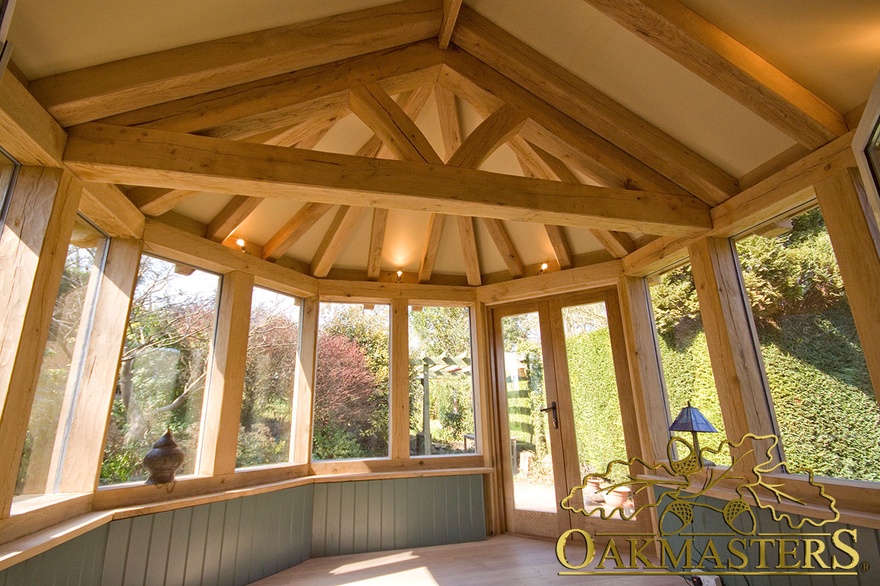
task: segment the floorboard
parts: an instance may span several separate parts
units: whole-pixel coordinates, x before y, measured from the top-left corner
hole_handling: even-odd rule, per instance
[[[584,576],[559,576],[558,572],[564,569],[555,558],[555,543],[509,535],[491,537],[487,541],[380,552],[337,556],[311,559],[299,565],[254,583],[259,586],[321,586],[354,584],[383,585],[483,585],[502,584],[506,586],[564,584],[588,584],[598,586],[682,586],[685,582],[681,577],[673,576]]]

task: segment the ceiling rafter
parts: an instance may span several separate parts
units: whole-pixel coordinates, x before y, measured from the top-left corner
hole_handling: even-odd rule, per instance
[[[524,265],[519,255],[516,250],[511,238],[502,221],[494,218],[481,218],[482,223],[489,233],[492,240],[500,254],[512,277],[517,278],[524,276]]]
[[[809,149],[813,150],[846,133],[848,129],[842,115],[822,100],[744,45],[678,2],[667,0],[585,0],[591,5],[743,105]]]
[[[554,225],[549,225],[545,224],[544,228],[553,249],[560,269],[567,269],[573,267],[573,256],[570,245],[567,238],[563,227]]]
[[[470,286],[481,286],[482,280],[475,235],[474,220],[471,216],[456,216],[467,281]]]
[[[222,242],[232,234],[235,230],[259,205],[263,200],[263,198],[249,196],[235,195],[213,219],[208,225],[206,233],[207,238],[216,242]]]
[[[420,283],[426,283],[430,281],[434,266],[439,250],[439,246],[443,228],[446,218],[445,214],[435,212],[430,215],[429,226],[423,253],[421,259],[418,274],[418,279]]]
[[[476,58],[455,47],[451,47],[446,53],[445,66],[441,72],[440,81],[456,94],[463,96],[485,115],[495,110],[499,101],[521,110],[530,117],[519,133],[525,138],[564,160],[598,183],[604,186],[662,191],[668,193],[688,194],[680,186],[592,131],[519,86]]]
[[[334,206],[326,204],[307,202],[264,246],[262,256],[264,260],[276,261],[280,258]]]
[[[719,203],[739,191],[735,178],[562,67],[475,12],[466,7],[462,10],[454,38],[456,45],[487,64],[522,88],[538,96],[548,104],[609,141],[711,205]]]
[[[64,127],[101,118],[166,101],[198,94],[359,55],[369,50],[388,48],[437,37],[442,16],[440,0],[406,0],[397,3],[192,45],[125,59],[57,75],[31,82],[29,90]]]
[[[462,0],[443,0],[443,12],[438,39],[439,48],[444,50],[448,48],[462,4]]]
[[[373,212],[369,253],[368,252],[367,275],[368,280],[378,280],[381,270],[382,253],[384,246],[384,240],[388,217],[389,210],[382,208],[375,208]]]
[[[326,277],[348,240],[362,214],[364,208],[356,206],[341,205],[313,258],[310,268],[311,275],[318,278]]]
[[[70,128],[64,162],[85,181],[143,185],[331,203],[344,203],[421,211],[438,211],[454,206],[459,213],[473,216],[660,234],[700,234],[711,226],[708,206],[695,198],[666,193],[615,189],[548,181],[407,161],[381,160],[224,140],[177,133],[105,125],[92,123]]]

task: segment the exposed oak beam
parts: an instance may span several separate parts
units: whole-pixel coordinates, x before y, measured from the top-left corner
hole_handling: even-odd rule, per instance
[[[114,185],[105,183],[89,183],[84,185],[84,189],[80,202],[80,211],[107,234],[112,237],[138,239],[142,236],[145,222],[145,217],[130,201],[122,191]]]
[[[345,205],[340,207],[313,259],[310,269],[312,276],[321,278],[326,277],[344,247],[349,236],[363,212],[363,208]]]
[[[573,261],[573,255],[567,238],[561,226],[548,225],[544,225],[545,230],[549,239],[558,263],[561,269],[566,269],[571,268]]]
[[[503,224],[501,220],[490,218],[482,218],[483,224],[489,233],[512,277],[517,278],[524,276],[524,269],[522,261],[514,246],[509,234]]]
[[[462,255],[465,265],[467,279],[469,286],[477,286],[481,285],[481,274],[475,236],[473,217],[456,216],[460,239]]]
[[[332,204],[322,204],[309,202],[304,205],[266,244],[263,248],[263,259],[267,260],[276,261],[282,256],[319,220],[332,208]]]
[[[433,85],[406,91],[400,94],[396,100],[401,109],[410,119],[415,120],[421,112],[425,105],[431,93]],[[357,152],[357,156],[385,158],[397,158],[399,157],[388,145],[384,144],[381,138],[374,134],[371,138],[367,140]]]
[[[351,90],[348,106],[363,122],[372,129],[385,145],[402,159],[410,161],[421,161],[442,166],[443,162],[433,149],[426,137],[401,107],[375,83]]]
[[[120,183],[299,200],[433,212],[454,209],[457,214],[513,220],[673,235],[695,235],[710,228],[708,206],[694,198],[656,192],[641,192],[539,180],[414,162],[366,159],[351,156],[253,144],[174,133],[88,123],[71,129],[64,162],[87,181]]]
[[[388,210],[381,208],[375,208],[373,215],[370,245],[367,269],[367,276],[369,280],[377,280],[380,276],[383,247],[388,215]]]
[[[717,204],[739,191],[735,178],[565,69],[465,6],[461,13],[454,39],[457,45],[486,63],[526,90],[540,97],[556,109],[570,117],[710,204]]]
[[[446,219],[446,215],[439,213],[432,213],[430,219],[428,233],[424,250],[420,264],[418,275],[419,283],[426,283],[430,280],[436,260],[443,228]]]
[[[437,36],[442,15],[439,0],[406,0],[397,3],[197,44],[117,61],[57,75],[32,82],[28,88],[64,127],[159,103],[360,55],[367,51],[398,46]]]
[[[189,199],[198,194],[198,190],[174,189],[147,187],[139,186],[131,189],[128,193],[128,197],[133,204],[145,215],[153,217],[157,217],[171,210],[179,204]]]
[[[128,126],[137,126],[181,132],[201,132],[209,129],[215,133],[236,125],[245,135],[269,128],[281,128],[294,125],[305,113],[313,112],[323,104],[338,103],[347,104],[348,90],[366,83],[378,83],[389,93],[394,94],[426,85],[433,85],[437,80],[442,62],[442,51],[428,41],[371,53],[351,59],[285,74],[161,104],[106,118],[103,122]]]
[[[496,150],[518,131],[526,121],[526,116],[516,109],[508,106],[503,106],[483,121],[467,138],[458,150],[452,155],[447,164],[452,167],[477,168]]]
[[[214,218],[208,225],[206,237],[216,242],[222,242],[233,233],[236,228],[262,203],[263,198],[239,195],[235,195],[219,213]]]
[[[462,4],[462,0],[443,0],[443,14],[438,39],[440,49],[447,49],[454,30],[457,18]]]
[[[842,115],[816,96],[755,53],[680,3],[669,0],[585,0],[593,6],[676,61],[733,98],[803,145],[813,150],[846,133],[847,127]]]

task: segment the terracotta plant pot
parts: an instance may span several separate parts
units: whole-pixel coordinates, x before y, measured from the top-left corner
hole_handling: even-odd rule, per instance
[[[605,494],[605,503],[610,506],[615,507],[623,507],[626,502],[629,498],[631,490],[629,487],[619,487]]]

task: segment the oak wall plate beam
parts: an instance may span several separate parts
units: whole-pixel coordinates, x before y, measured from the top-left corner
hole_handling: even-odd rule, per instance
[[[809,203],[816,196],[810,188],[817,183],[839,172],[856,164],[851,148],[852,136],[850,132],[783,169],[712,209],[713,228],[704,235],[731,238],[768,220],[787,214],[792,210]],[[664,237],[659,238],[636,250],[624,259],[626,274],[632,276],[646,276],[673,266],[687,256],[687,247],[695,238]]]
[[[60,167],[67,136],[63,130],[42,107],[12,73],[8,72],[0,78],[0,143],[7,152],[22,164],[28,165]]]
[[[813,150],[846,133],[848,129],[842,115],[830,106],[748,48],[678,2],[667,0],[585,0],[591,5],[734,99],[801,144]]]
[[[477,13],[465,7],[461,13],[454,37],[455,44],[487,64],[524,89],[540,97],[551,106],[570,117],[710,204],[717,204],[739,191],[736,179],[697,153],[654,126]]]
[[[605,188],[532,179],[408,161],[390,161],[253,144],[181,134],[87,123],[71,130],[64,162],[85,180],[278,198],[325,203],[432,212],[454,209],[457,214],[512,220],[672,235],[699,235],[711,227],[707,206],[695,198],[664,193]]]
[[[397,3],[192,45],[116,61],[32,81],[28,88],[62,126],[68,126],[175,99],[194,95],[359,55],[368,51],[399,46],[438,36],[441,17],[441,0],[406,0]]]
[[[110,237],[137,238],[142,237],[145,217],[117,186],[106,183],[89,183],[84,185],[84,189],[80,202],[80,211]]]

